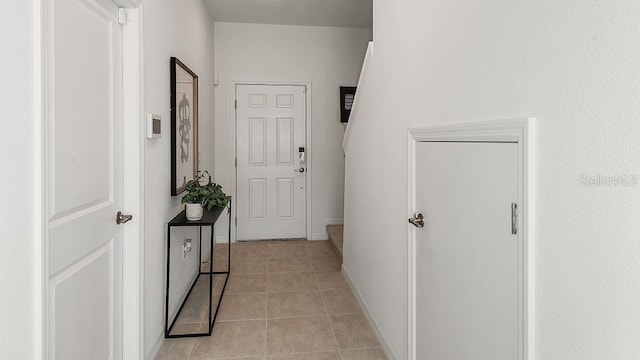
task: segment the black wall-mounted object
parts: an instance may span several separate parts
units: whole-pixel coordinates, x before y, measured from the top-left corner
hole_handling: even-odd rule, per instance
[[[171,195],[175,196],[186,190],[186,182],[197,177],[198,165],[198,76],[177,58],[171,56],[170,65],[171,113]]]
[[[340,86],[340,112],[341,116],[340,121],[344,123],[348,122],[355,96],[356,91],[357,87],[348,87]]]

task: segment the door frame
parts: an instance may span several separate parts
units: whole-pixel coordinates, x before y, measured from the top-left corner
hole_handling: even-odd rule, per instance
[[[312,96],[312,81],[263,81],[231,80],[229,89],[230,95],[230,110],[232,114],[233,124],[229,125],[232,152],[230,152],[231,176],[231,183],[233,187],[230,192],[234,199],[237,199],[237,169],[236,162],[238,149],[237,148],[237,110],[235,106],[237,99],[237,94],[236,90],[238,85],[255,85],[278,86],[306,86],[305,96],[306,105],[305,116],[306,166],[305,188],[306,200],[306,209],[305,230],[306,238],[311,240],[312,198],[312,172],[313,174],[312,160],[313,156],[311,139],[312,132],[311,128],[312,106],[311,102]],[[237,211],[239,206],[237,203],[233,208],[233,216],[236,221],[232,222],[231,242],[237,242]]]
[[[436,125],[408,129],[408,206],[407,217],[411,218],[415,210],[415,171],[416,159],[415,151],[417,142],[498,142],[502,141],[517,142],[519,151],[519,168],[518,201],[521,211],[519,215],[522,241],[523,246],[519,274],[521,286],[520,306],[521,332],[519,338],[519,360],[535,360],[535,318],[534,314],[535,300],[535,198],[535,118],[517,118],[504,120]],[[414,260],[417,231],[415,226],[408,226],[408,352],[410,360],[416,360],[416,324],[415,320],[416,308],[415,288],[416,284],[415,264]]]
[[[122,26],[123,86],[123,155],[123,178],[129,181],[123,181],[123,211],[134,215],[135,220],[124,226],[122,235],[123,247],[122,272],[123,276],[122,289],[123,293],[122,314],[122,360],[144,359],[144,321],[143,316],[144,290],[144,143],[143,100],[143,13],[142,0],[111,0],[121,8],[126,18],[126,24]],[[34,323],[39,330],[36,334],[34,353],[37,359],[49,359],[50,337],[49,260],[49,239],[47,215],[49,194],[48,183],[48,136],[51,130],[48,122],[51,109],[49,102],[53,90],[49,81],[52,69],[53,57],[49,32],[50,0],[33,0],[35,17],[34,25],[35,73],[34,77],[35,107],[35,143],[39,145],[35,151],[36,175],[36,206],[40,209],[36,216],[40,235],[35,244],[34,259],[36,268],[35,313]]]

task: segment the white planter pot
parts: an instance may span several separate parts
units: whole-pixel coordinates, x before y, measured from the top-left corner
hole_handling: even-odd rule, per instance
[[[186,216],[187,220],[192,221],[196,221],[201,220],[203,216],[204,208],[199,204],[186,204]]]

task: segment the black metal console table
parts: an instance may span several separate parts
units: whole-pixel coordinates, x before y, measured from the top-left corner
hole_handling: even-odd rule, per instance
[[[184,210],[167,223],[167,265],[165,303],[165,338],[198,337],[211,335],[224,293],[230,272],[231,258],[230,253],[231,223],[231,197],[229,197],[227,207],[223,208],[215,208],[210,211],[205,210],[202,220],[196,221],[190,221],[186,219],[186,211]],[[199,256],[197,275],[190,287],[185,298],[180,305],[179,309],[174,318],[170,322],[169,315],[169,299],[171,259],[171,231],[172,227],[191,227],[195,226],[199,228]],[[208,275],[208,325],[204,331],[175,334],[171,333],[185,306],[202,275]],[[227,265],[225,271],[214,271],[214,252],[215,248],[214,233],[214,225],[226,209],[228,217],[228,234],[229,246],[227,246]],[[207,272],[202,270],[202,227],[210,227],[211,231],[210,242],[209,268]],[[214,281],[214,275],[224,275],[224,283],[214,312],[213,313]]]

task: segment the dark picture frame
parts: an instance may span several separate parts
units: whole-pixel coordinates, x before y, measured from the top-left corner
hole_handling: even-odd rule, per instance
[[[357,87],[350,87],[340,86],[340,122],[344,123],[348,122],[352,107],[356,92]]]
[[[187,181],[194,179],[197,175],[198,169],[198,76],[184,64],[175,57],[171,57],[170,68],[171,106],[171,195],[176,196],[185,190]]]

